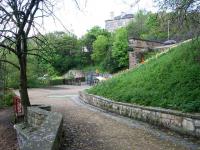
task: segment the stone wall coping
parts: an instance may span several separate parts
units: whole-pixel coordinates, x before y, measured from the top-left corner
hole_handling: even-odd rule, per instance
[[[44,120],[40,126],[38,127],[33,127],[27,123],[21,123],[14,125],[15,130],[16,128],[17,133],[24,137],[27,141],[25,145],[23,147],[24,150],[28,149],[32,150],[41,149],[49,150],[53,149],[55,143],[54,143],[57,137],[60,127],[62,123],[62,114],[55,112],[51,112],[41,109],[37,107],[28,107],[28,112],[30,111],[36,113],[34,114],[38,114],[45,115],[46,116]]]
[[[81,91],[80,94],[82,93],[91,96],[98,98],[104,101],[109,103],[118,104],[131,107],[138,108],[145,110],[153,111],[155,112],[159,112],[163,113],[170,114],[178,116],[186,117],[189,118],[196,119],[200,120],[200,113],[182,113],[184,112],[168,109],[166,109],[158,107],[142,106],[143,105],[132,104],[120,102],[117,102],[104,97],[92,94],[90,94],[85,91]]]
[[[31,111],[37,114],[39,114],[46,115],[46,116],[52,113],[53,112],[47,111],[36,106],[33,106],[31,107],[26,108],[29,110],[27,111]]]

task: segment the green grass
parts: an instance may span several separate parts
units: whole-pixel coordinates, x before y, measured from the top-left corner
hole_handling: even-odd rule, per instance
[[[191,42],[183,44],[171,50],[167,53],[160,56],[156,59],[153,59],[146,64],[142,65],[137,68],[126,73],[121,74],[88,90],[89,93],[99,95],[117,101],[131,103],[148,106],[160,107],[170,109],[179,110],[185,112],[200,112],[200,41],[191,41]]]

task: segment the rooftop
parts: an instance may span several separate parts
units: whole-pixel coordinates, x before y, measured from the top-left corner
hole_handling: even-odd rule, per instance
[[[132,14],[122,14],[120,15],[113,18],[115,19],[109,19],[105,21],[108,21],[117,20],[126,19],[130,19],[134,17],[134,15]]]

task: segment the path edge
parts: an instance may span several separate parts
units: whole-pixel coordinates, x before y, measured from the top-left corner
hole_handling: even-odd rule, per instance
[[[80,91],[79,94],[79,98],[84,102],[107,111],[138,120],[144,121],[157,126],[162,126],[179,133],[184,134],[191,136],[193,136],[199,138],[200,136],[200,114],[198,113],[185,113],[178,111],[167,109],[160,108],[156,107],[149,107],[138,105],[119,102],[116,102],[112,100],[99,96],[87,93],[87,91]]]

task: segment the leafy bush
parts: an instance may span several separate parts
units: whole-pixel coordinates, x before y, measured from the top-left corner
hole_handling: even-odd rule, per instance
[[[63,83],[63,79],[54,79],[50,80],[50,85],[62,85]]]
[[[103,96],[114,100],[148,106],[152,106],[165,108],[178,110],[186,112],[200,112],[200,63],[199,59],[200,55],[200,41],[196,40],[182,45],[170,50],[169,52],[163,55],[156,59],[153,59],[147,63],[141,66],[126,73],[118,75],[109,80],[98,85],[88,90],[90,93]]]
[[[0,108],[3,107],[8,106],[12,106],[13,104],[13,98],[15,94],[10,90],[8,90],[4,93],[6,94],[2,100],[0,100]]]
[[[12,106],[13,105],[13,101],[14,93],[10,92],[8,92],[5,96],[5,97],[4,101],[6,106]]]

